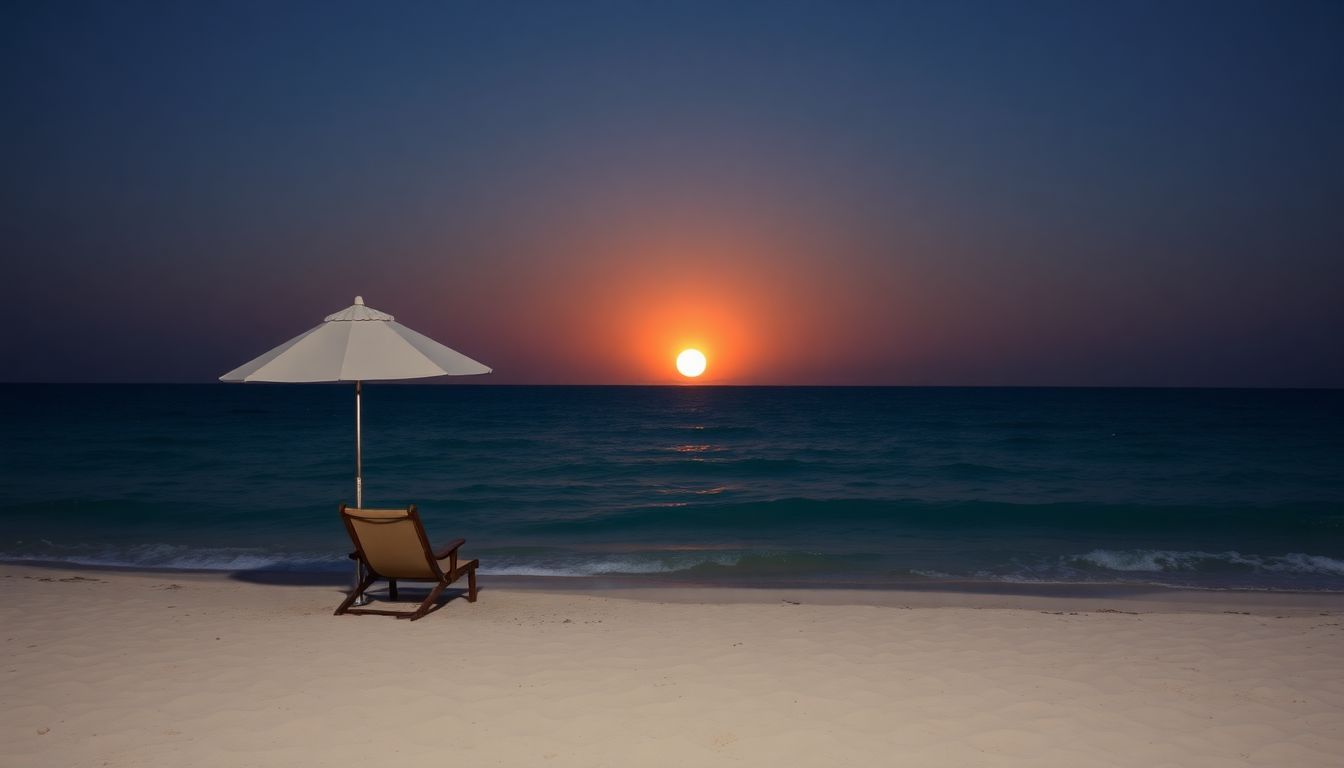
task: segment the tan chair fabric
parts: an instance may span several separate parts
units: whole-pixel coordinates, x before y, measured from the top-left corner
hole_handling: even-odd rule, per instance
[[[406,510],[346,509],[347,514],[370,565],[376,572],[387,578],[396,579],[433,579],[437,577],[429,563],[419,529]]]

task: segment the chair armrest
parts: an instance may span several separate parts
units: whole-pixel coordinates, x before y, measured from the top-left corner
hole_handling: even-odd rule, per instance
[[[465,543],[466,539],[457,539],[435,552],[434,556],[436,560],[441,560],[448,557],[453,554]]]

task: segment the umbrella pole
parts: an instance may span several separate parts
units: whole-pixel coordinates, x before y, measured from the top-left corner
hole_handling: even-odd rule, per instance
[[[362,382],[356,379],[355,386],[355,491],[356,508],[362,508],[362,394]],[[363,564],[357,559],[355,563],[355,572],[354,577],[356,590],[363,579]],[[362,594],[351,605],[364,605],[370,602],[370,598]]]
[[[362,382],[357,380],[355,384],[355,416],[356,420],[355,429],[355,496],[357,508],[363,508],[362,499],[362,437],[361,432],[362,412]]]

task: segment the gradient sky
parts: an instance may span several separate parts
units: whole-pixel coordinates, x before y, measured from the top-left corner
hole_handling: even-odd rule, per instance
[[[1344,2],[1204,2],[544,3],[5,2],[1,11],[0,255],[11,329],[0,342],[4,381],[207,381],[308,328],[361,293],[369,305],[497,369],[480,383],[674,383],[674,353],[695,344],[710,356],[707,383],[769,384],[1344,386]]]

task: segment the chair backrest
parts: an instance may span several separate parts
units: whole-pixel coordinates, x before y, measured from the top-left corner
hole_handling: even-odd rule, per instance
[[[417,511],[414,505],[404,509],[369,509],[351,508],[341,505],[341,514],[357,551],[368,567],[383,577],[397,579],[435,579],[440,577],[440,570],[433,558],[432,551]]]

